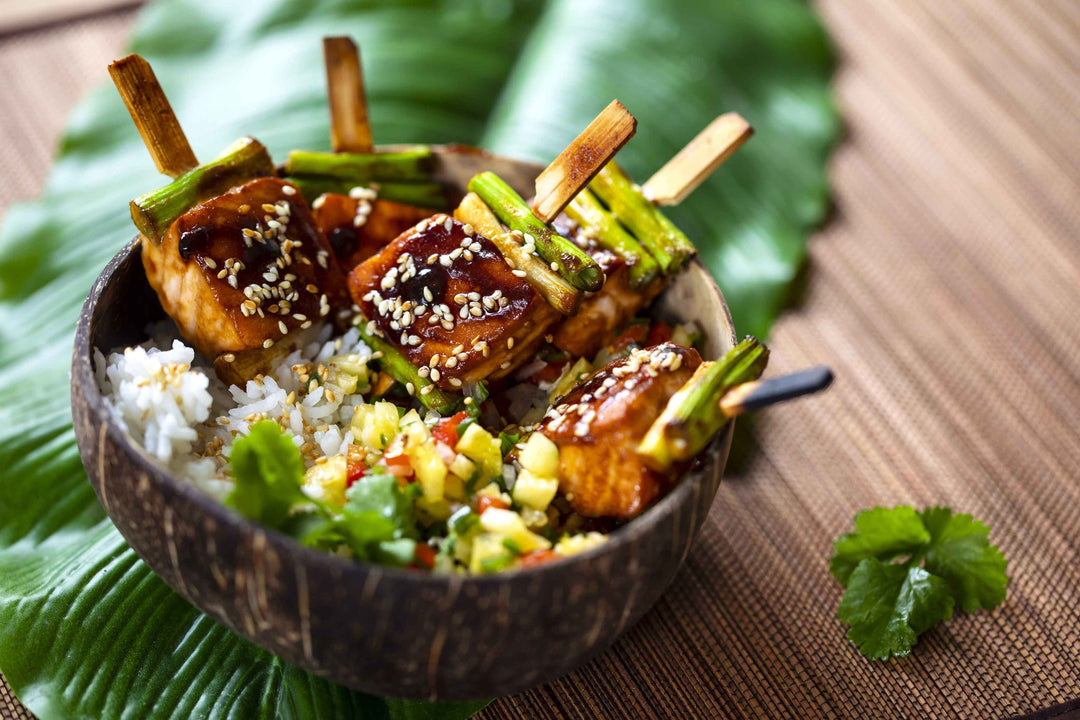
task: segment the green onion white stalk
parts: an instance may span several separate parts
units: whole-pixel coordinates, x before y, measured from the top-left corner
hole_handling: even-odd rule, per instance
[[[686,384],[671,397],[662,413],[652,425],[636,449],[636,453],[649,467],[662,472],[668,472],[675,464],[689,460],[703,450],[722,429],[730,417],[722,407],[723,396],[733,387],[756,380],[765,369],[769,352],[767,346],[748,336],[723,358],[714,362],[701,364]]]

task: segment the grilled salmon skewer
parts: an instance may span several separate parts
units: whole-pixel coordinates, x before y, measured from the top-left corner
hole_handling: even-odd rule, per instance
[[[273,165],[264,147],[250,137],[239,140],[218,160],[199,166],[148,62],[133,54],[110,65],[112,76],[159,170],[176,178],[168,185],[132,201],[132,214],[141,234],[141,254],[146,276],[166,312],[174,319],[182,336],[214,363],[219,375],[231,382],[245,381],[271,365],[273,359],[304,342],[313,327],[331,318],[333,311],[348,302],[344,274],[295,185],[273,177]]]
[[[422,221],[351,271],[348,287],[363,316],[363,337],[383,353],[383,367],[426,406],[444,410],[454,403],[452,394],[510,374],[533,354],[563,313],[573,312],[581,289],[600,289],[604,278],[600,267],[576,246],[550,229],[508,185],[492,173],[480,173],[470,183],[470,194],[456,212],[460,219],[440,214]],[[553,163],[563,181],[546,184],[555,200],[536,200],[557,212],[622,145],[635,126],[632,116],[616,101]],[[590,151],[581,157],[582,137]],[[580,163],[580,167],[567,170],[564,163]],[[613,114],[627,122],[607,122]],[[552,176],[550,169],[541,178]]]
[[[553,344],[574,356],[591,358],[659,294],[679,268],[697,253],[690,241],[656,206],[679,203],[752,135],[752,127],[737,114],[727,113],[717,118],[639,189],[615,162],[609,163],[585,189],[575,197],[555,224],[559,231],[576,242],[602,266],[608,278],[603,289],[585,298],[575,314],[567,319],[555,330]]]
[[[291,153],[285,167],[286,175],[293,178],[311,205],[316,224],[328,240],[342,268],[348,272],[408,229],[435,213],[445,202],[440,188],[429,180],[431,151],[421,146],[394,152],[376,152],[369,121],[362,67],[358,48],[349,37],[324,37],[323,44],[330,112],[330,131],[333,154],[298,151]]]

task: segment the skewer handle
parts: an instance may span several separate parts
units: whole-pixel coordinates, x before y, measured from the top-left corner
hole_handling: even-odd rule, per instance
[[[747,121],[736,113],[725,113],[712,122],[649,179],[642,187],[643,195],[659,205],[677,205],[752,136],[754,130]]]
[[[827,366],[818,366],[797,372],[769,379],[756,381],[737,386],[725,394],[720,404],[721,410],[730,417],[823,390],[831,384],[834,375]]]
[[[109,64],[109,72],[159,172],[172,177],[176,177],[198,166],[196,157],[149,63],[139,55],[133,54]]]
[[[637,122],[633,115],[617,100],[613,100],[551,164],[536,178],[535,197],[532,208],[535,215],[546,224],[550,224],[570,201],[623,146],[634,134]]]
[[[323,46],[327,77],[328,95],[331,118],[331,138],[333,150],[337,152],[371,153],[374,148],[368,113],[361,62],[357,46],[349,37],[324,37]]]

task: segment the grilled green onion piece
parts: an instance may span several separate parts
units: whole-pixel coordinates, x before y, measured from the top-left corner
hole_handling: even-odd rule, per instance
[[[697,252],[686,236],[652,202],[647,199],[619,166],[613,160],[605,166],[590,183],[589,187],[611,212],[656,259],[664,273],[673,273]]]
[[[413,389],[410,394],[421,402],[426,408],[434,410],[445,416],[453,414],[463,402],[463,395],[456,393],[447,392],[437,387],[429,379],[420,376],[417,368],[394,346],[378,335],[368,332],[366,323],[360,322],[356,326],[363,341],[375,352],[382,354],[379,358],[380,368],[407,388],[411,385]],[[432,388],[425,392],[426,387]]]
[[[526,252],[520,242],[502,227],[495,215],[483,200],[475,193],[468,193],[453,214],[462,223],[471,224],[478,233],[493,242],[507,260],[513,263],[514,267],[526,273],[526,279],[545,299],[551,306],[564,315],[571,315],[576,309],[582,294],[540,259]]]
[[[503,224],[533,239],[537,254],[547,263],[554,263],[554,267],[563,278],[577,289],[588,291],[600,290],[604,282],[604,273],[596,262],[572,242],[554,232],[534,214],[519,194],[494,173],[489,171],[474,176],[469,182],[468,190],[477,194],[491,209]]]
[[[768,359],[768,347],[751,337],[747,337],[723,358],[714,362],[701,364],[686,384],[671,397],[662,413],[652,425],[636,449],[636,453],[649,467],[662,472],[668,471],[676,463],[689,460],[704,449],[716,434],[720,432],[730,417],[721,408],[722,396],[733,387],[758,379],[764,370]]]
[[[141,234],[159,243],[171,224],[181,215],[198,203],[226,192],[231,188],[255,177],[274,175],[274,165],[264,146],[253,138],[244,137],[229,146],[218,159],[201,165],[179,176],[167,185],[136,198],[130,204],[132,218]]]
[[[297,150],[290,153],[285,165],[285,175],[318,175],[332,177],[352,182],[354,186],[375,181],[430,181],[430,167],[432,163],[432,150],[426,146],[414,146],[402,150],[370,153],[323,153]]]
[[[415,206],[440,210],[446,208],[448,204],[444,189],[441,184],[433,182],[374,181],[358,185],[367,187],[374,185],[379,198]],[[285,178],[297,185],[305,199],[310,203],[324,193],[332,193],[346,195],[359,184],[328,176],[300,175]]]
[[[580,226],[582,230],[599,244],[623,258],[629,264],[629,277],[632,287],[639,288],[647,286],[659,274],[659,266],[653,258],[619,223],[603,206],[592,192],[586,188],[575,197],[565,209],[566,215]]]

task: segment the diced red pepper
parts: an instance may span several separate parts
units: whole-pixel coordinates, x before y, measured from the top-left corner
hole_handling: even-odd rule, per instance
[[[425,543],[417,543],[415,547],[415,557],[416,563],[419,567],[429,569],[433,568],[435,564],[436,554],[434,549],[429,545]]]
[[[347,477],[346,488],[350,487],[365,474],[367,469],[362,457],[359,453],[352,452],[352,446],[350,446],[350,450],[347,457]]]
[[[448,418],[444,418],[438,421],[432,430],[432,434],[435,439],[452,448],[456,446],[458,439],[457,427],[469,417],[465,411],[461,411]]]
[[[640,323],[636,323],[630,325],[619,334],[609,347],[612,353],[619,353],[626,349],[633,344],[642,344],[648,333],[648,326]]]
[[[652,347],[671,340],[672,336],[672,329],[668,324],[662,321],[656,321],[650,327],[645,342],[645,347]]]
[[[475,509],[478,515],[482,515],[488,508],[509,509],[509,505],[501,499],[485,495],[480,495],[475,502]]]
[[[518,558],[519,566],[525,568],[538,566],[556,560],[559,556],[553,551],[548,549],[531,551],[522,555]]]

